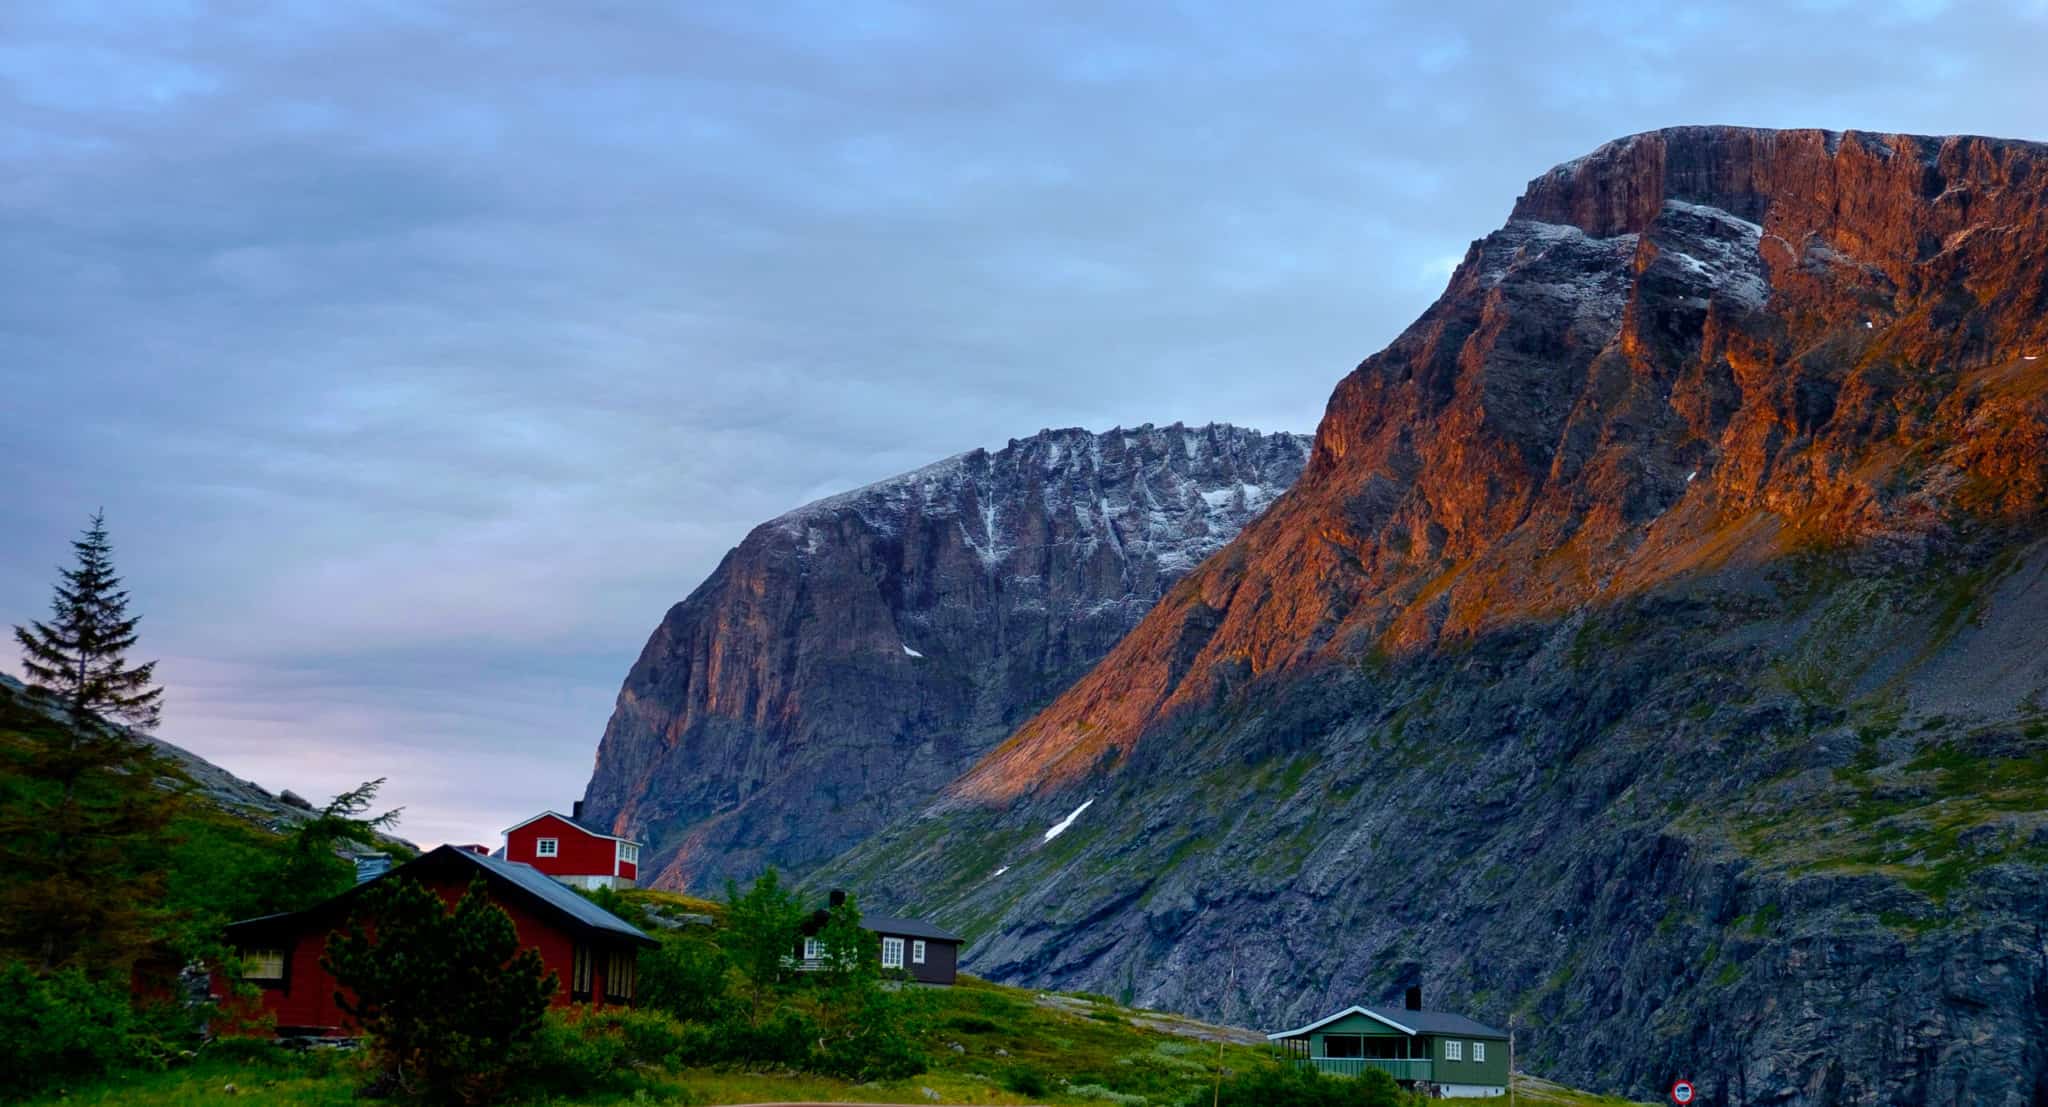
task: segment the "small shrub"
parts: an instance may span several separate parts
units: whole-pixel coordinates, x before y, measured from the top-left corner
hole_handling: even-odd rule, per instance
[[[1042,1073],[1035,1069],[1027,1066],[1016,1066],[1004,1071],[999,1078],[1000,1085],[1011,1092],[1030,1097],[1041,1097],[1049,1094],[1049,1085]]]
[[[681,1065],[735,1064],[753,1067],[773,1066],[808,1070],[815,1066],[815,1044],[822,1033],[816,1021],[801,1012],[786,1009],[777,1011],[755,1026],[739,1015],[711,1024],[691,1024],[684,1029],[677,1057]]]
[[[915,1043],[920,1023],[913,1005],[915,997],[872,990],[850,998],[852,1011],[842,1012],[839,1033],[828,1035],[817,1065],[818,1071],[858,1081],[902,1079],[926,1071],[928,1060]]]
[[[637,996],[640,1007],[662,1010],[684,1021],[715,1022],[737,1013],[729,978],[729,964],[725,952],[709,941],[693,935],[664,934],[659,947],[641,952],[637,966]]]
[[[945,1021],[944,1028],[965,1034],[988,1034],[1000,1032],[1002,1027],[993,1020],[977,1016],[958,1016]]]
[[[630,924],[644,930],[650,926],[645,908],[640,904],[628,898],[617,890],[609,887],[575,888],[576,892],[602,909]]]
[[[159,1060],[166,1052],[132,1005],[124,989],[115,984],[94,982],[77,970],[66,970],[41,978],[17,962],[0,969],[0,1070],[10,1074],[0,1098],[19,1092],[33,1092],[62,1081],[95,1076],[113,1069]]]
[[[565,1091],[608,1086],[625,1061],[627,1047],[620,1036],[602,1033],[586,1033],[582,1026],[551,1012],[538,1033],[520,1051],[515,1063],[519,1083],[547,1090]]]
[[[1068,1093],[1081,1098],[1094,1099],[1116,1104],[1120,1107],[1142,1107],[1148,1102],[1145,1096],[1133,1094],[1121,1093],[1100,1084],[1081,1084],[1068,1087]]]
[[[517,1065],[522,1083],[533,1088],[573,1094],[596,1088],[632,1089],[639,1069],[677,1065],[688,1046],[688,1028],[665,1013],[622,1008],[608,1008],[595,1011],[549,1012],[537,1036],[522,1049]]]
[[[1405,1099],[1397,1083],[1384,1071],[1369,1070],[1357,1077],[1328,1077],[1306,1067],[1290,1065],[1266,1065],[1236,1075],[1221,1084],[1218,1099],[1222,1107],[1401,1107]]]

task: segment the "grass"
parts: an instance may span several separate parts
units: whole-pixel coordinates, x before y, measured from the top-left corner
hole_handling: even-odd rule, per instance
[[[1644,1107],[1643,1102],[1579,1091],[1525,1074],[1518,1074],[1513,1078],[1516,1103],[1542,1107]],[[1505,1098],[1489,1102],[1505,1103]]]
[[[932,989],[931,1029],[925,1042],[932,1070],[906,1080],[861,1084],[807,1074],[696,1069],[646,1074],[640,1091],[528,1102],[601,1105],[637,1103],[707,1105],[789,1100],[836,1102],[928,1102],[927,1088],[950,1104],[1101,1104],[1132,1096],[1161,1107],[1192,1101],[1214,1078],[1217,1064],[1237,1070],[1265,1062],[1265,1048],[1200,1041],[1143,1022],[1195,1029],[1200,1025],[1169,1015],[1130,1009],[1098,994],[1053,996],[964,977],[953,989]],[[221,1103],[228,1083],[250,1102],[313,1106],[352,1104],[360,1078],[353,1056],[328,1053],[303,1055],[239,1045],[164,1072],[129,1074],[28,1102],[44,1107],[91,1105],[161,1107]],[[1035,1074],[1047,1093],[1028,1096],[1007,1089],[1024,1073]]]
[[[645,1073],[639,1090],[526,1100],[530,1103],[600,1107],[625,1104],[688,1107],[783,1101],[855,1103],[1043,1104],[1077,1107],[1118,1103],[1171,1107],[1203,1105],[1219,1066],[1234,1072],[1269,1062],[1267,1047],[1207,1041],[1188,1036],[1202,1025],[1176,1016],[1125,1007],[1102,995],[1040,993],[963,977],[959,986],[931,992],[935,1008],[927,1041],[932,1070],[903,1080],[861,1084],[808,1074],[701,1069]],[[295,1107],[353,1106],[360,1076],[355,1055],[324,1052],[302,1054],[239,1043],[202,1052],[197,1059],[166,1071],[131,1073],[27,1101],[33,1107],[189,1107],[224,1103],[230,1083],[237,1101]],[[1569,1107],[1606,1107],[1628,1103],[1525,1077],[1517,1081],[1521,1102]],[[1044,1088],[1043,1094],[1024,1094],[1011,1087]]]
[[[26,1103],[83,1107],[186,1107],[199,1104],[216,1105],[234,1095],[255,1103],[286,1104],[296,1107],[344,1107],[355,1104],[355,1081],[346,1064],[334,1056],[296,1056],[279,1049],[274,1057],[243,1055],[241,1051],[232,1056],[204,1056],[189,1064],[163,1071],[122,1073],[89,1086],[56,1091]],[[232,1084],[235,1093],[225,1091]]]
[[[707,915],[722,924],[726,908],[723,902],[700,898],[666,890],[642,888],[625,890],[621,894],[628,901],[650,912],[671,915],[690,914]]]

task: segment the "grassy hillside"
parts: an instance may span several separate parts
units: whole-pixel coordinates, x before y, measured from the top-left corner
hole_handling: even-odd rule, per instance
[[[641,1089],[538,1101],[559,1104],[641,1104],[708,1105],[787,1101],[896,1103],[933,1101],[957,1104],[1056,1104],[1080,1107],[1204,1104],[1219,1064],[1231,1071],[1268,1063],[1268,1050],[1246,1031],[1212,1027],[1170,1015],[1122,1007],[1099,996],[1039,993],[963,978],[960,987],[932,991],[936,1008],[928,1041],[934,1069],[910,1079],[859,1085],[815,1075],[694,1069],[646,1074]],[[270,1046],[237,1043],[206,1049],[195,1063],[165,1072],[136,1074],[28,1102],[49,1107],[174,1107],[219,1102],[228,1084],[255,1102],[308,1107],[342,1107],[355,1102],[355,1058],[341,1053],[292,1054]],[[1618,1107],[1627,1101],[1581,1094],[1543,1081],[1524,1080],[1520,1102],[1548,1107]]]

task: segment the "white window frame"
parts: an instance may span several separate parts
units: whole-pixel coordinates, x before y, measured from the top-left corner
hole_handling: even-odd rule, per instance
[[[1480,1041],[1473,1042],[1472,1061],[1476,1063],[1481,1063],[1486,1060],[1485,1053],[1485,1043]]]
[[[911,948],[911,959],[912,963],[921,965],[926,963],[927,945],[924,940],[913,940]]]
[[[821,939],[814,937],[805,937],[803,941],[803,956],[806,961],[818,961],[822,959],[823,955],[822,943]]]
[[[905,948],[903,939],[899,937],[883,937],[881,941],[881,968],[886,969],[900,969],[904,967]]]
[[[620,842],[619,849],[619,861],[637,864],[638,852],[638,846]]]
[[[1463,1061],[1463,1042],[1459,1040],[1446,1040],[1444,1044],[1444,1055],[1446,1061]]]
[[[549,838],[537,838],[536,843],[536,857],[553,858],[559,856],[559,842],[557,838],[547,837]]]
[[[289,961],[286,951],[281,947],[258,947],[245,950],[242,955],[243,965],[242,978],[246,980],[274,982],[281,982],[285,976]],[[266,971],[273,963],[275,967],[275,972]]]

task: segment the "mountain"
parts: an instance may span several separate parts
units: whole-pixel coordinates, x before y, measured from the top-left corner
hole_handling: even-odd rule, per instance
[[[897,816],[928,804],[939,789],[1102,657],[1176,580],[1218,549],[1293,482],[1307,458],[1308,438],[1223,426],[1147,426],[1095,434],[1077,429],[1045,431],[993,452],[977,449],[886,481],[814,503],[756,527],[691,595],[668,612],[627,676],[600,746],[584,803],[585,816],[653,845],[646,869],[663,888],[702,889],[773,864],[796,871],[835,855]]]
[[[1984,138],[1686,127],[1623,138],[1534,179],[1502,228],[1473,243],[1436,304],[1338,383],[1297,486],[1168,594],[1104,660],[921,810],[816,873],[884,910],[912,903],[970,935],[964,967],[1002,981],[1090,990],[1221,1021],[1278,1028],[1420,985],[1429,1005],[1516,1028],[1523,1064],[1577,1084],[1651,1099],[1685,1075],[1715,1104],[2040,1103],[2048,1088],[2048,461],[2048,146]]]

